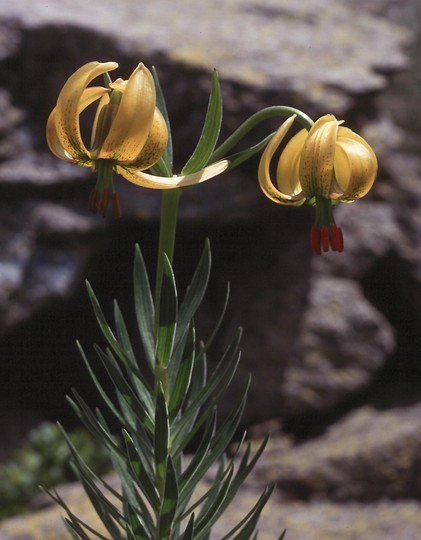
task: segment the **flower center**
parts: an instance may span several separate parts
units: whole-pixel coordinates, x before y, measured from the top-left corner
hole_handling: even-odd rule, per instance
[[[113,217],[117,218],[121,216],[121,205],[119,196],[114,190],[113,174],[114,164],[113,160],[107,159],[96,159],[94,169],[97,174],[97,181],[95,186],[91,191],[89,198],[89,208],[94,214],[98,210],[105,216],[110,203],[110,190],[111,194],[113,213]],[[106,138],[110,131],[113,122],[117,113],[122,94],[120,91],[113,90],[110,95],[110,102],[103,106],[99,114],[91,150],[91,155],[94,159],[99,153]]]
[[[332,210],[332,203],[330,199],[318,195],[316,198],[316,214],[315,223],[310,231],[310,241],[313,252],[319,255],[323,252],[327,252],[330,248],[333,251],[342,252],[344,248],[344,243],[342,231],[335,223]]]

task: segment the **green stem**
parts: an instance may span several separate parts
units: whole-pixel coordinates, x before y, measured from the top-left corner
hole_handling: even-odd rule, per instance
[[[158,248],[157,263],[154,301],[155,307],[155,336],[157,333],[159,322],[159,308],[161,287],[163,272],[163,254],[165,253],[172,264],[173,261],[179,200],[182,190],[180,189],[162,190],[161,216],[160,221],[159,243]]]
[[[271,106],[263,109],[254,114],[249,118],[215,150],[210,158],[208,164],[217,161],[222,158],[250,131],[258,124],[267,119],[279,116],[289,117],[295,114],[297,115],[297,120],[302,126],[308,130],[311,128],[314,122],[310,117],[298,109],[286,106]]]

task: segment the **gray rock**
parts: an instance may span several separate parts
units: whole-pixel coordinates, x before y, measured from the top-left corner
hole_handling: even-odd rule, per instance
[[[323,435],[308,442],[293,447],[283,454],[273,451],[268,453],[259,472],[262,482],[276,481],[279,488],[286,496],[301,499],[328,499],[334,501],[373,501],[385,499],[418,499],[421,492],[420,478],[418,473],[421,462],[421,404],[416,404],[411,406],[382,410],[377,410],[368,406],[357,409],[335,424]]]
[[[107,35],[109,40],[116,40],[125,48],[143,55],[165,54],[171,61],[207,70],[217,66],[224,78],[258,88],[279,88],[303,95],[313,103],[324,104],[328,101],[330,110],[342,110],[349,102],[349,96],[384,89],[388,81],[382,73],[395,71],[407,66],[407,58],[401,49],[409,43],[410,34],[401,27],[361,9],[355,10],[352,4],[330,0],[315,0],[299,3],[292,0],[284,0],[281,5],[271,0],[245,3],[240,0],[195,3],[188,0],[179,3],[175,14],[169,1],[161,0],[142,5],[126,0],[119,3],[118,8],[103,3],[63,0],[58,4],[46,4],[39,0],[19,0],[0,7],[11,18],[16,18],[32,30],[47,25],[65,25],[84,28]]]
[[[393,330],[384,317],[365,299],[360,287],[354,282],[346,279],[329,277],[316,277],[311,282],[309,300],[302,322],[295,339],[296,347],[282,378],[281,390],[284,414],[302,414],[306,412],[327,410],[342,402],[351,395],[364,389],[368,386],[393,350],[395,345]]]
[[[0,240],[1,253],[0,262],[0,327],[3,332],[11,329],[54,300],[68,298],[79,284],[88,261],[94,254],[95,239],[93,235],[95,228],[92,217],[81,214],[70,207],[62,204],[45,203],[23,204],[11,209],[3,204],[0,210],[0,227],[2,232]]]

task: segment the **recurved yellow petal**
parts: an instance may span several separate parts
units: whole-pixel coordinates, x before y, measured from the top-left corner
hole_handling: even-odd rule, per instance
[[[307,199],[319,195],[329,199],[330,193],[330,188],[333,176],[334,167],[335,147],[337,138],[339,122],[333,115],[325,115],[316,121],[309,132],[302,150],[299,171],[299,175],[303,191]]]
[[[118,64],[114,62],[98,63],[100,62],[90,62],[79,69],[69,78],[63,87],[58,97],[54,121],[57,136],[65,153],[77,162],[84,161],[89,154],[83,142],[80,131],[79,120],[79,113],[86,107],[88,102],[93,103],[91,102],[100,97],[98,89],[91,89],[86,93],[85,91],[88,84],[99,75],[117,68]]]
[[[336,149],[334,169],[335,173],[337,193],[333,192],[330,197],[333,199],[338,199],[350,202],[366,195],[371,188],[373,184],[377,174],[378,165],[376,156],[374,152],[364,139],[352,131],[346,128],[340,128]]]
[[[154,116],[150,131],[149,132],[148,137],[139,155],[130,163],[130,167],[140,170],[148,169],[158,161],[166,149],[168,142],[168,129],[164,118],[157,107],[155,109]]]
[[[302,189],[299,174],[299,168],[301,156],[301,152],[309,132],[305,128],[293,136],[287,144],[281,154],[278,163],[276,175],[278,188],[283,193],[293,196],[302,196]]]
[[[302,204],[305,200],[301,192],[295,193],[288,189],[284,192],[279,190],[274,184],[271,177],[270,166],[273,157],[277,149],[294,122],[296,116],[293,115],[283,122],[266,147],[263,153],[259,164],[258,173],[259,184],[262,190],[268,198],[277,203],[282,204],[291,204],[295,205]]]
[[[153,175],[139,171],[134,170],[128,167],[116,166],[116,172],[121,175],[127,180],[142,187],[157,189],[168,189],[184,187],[202,183],[222,173],[229,167],[229,160],[222,160],[204,168],[200,171],[187,175],[168,177],[162,177]]]
[[[124,92],[115,119],[98,155],[98,159],[110,159],[118,161],[122,164],[131,162],[138,156],[146,141],[154,116],[156,96],[153,78],[149,70],[141,62],[132,74],[124,88]]]
[[[75,159],[65,151],[58,137],[55,121],[56,115],[56,107],[50,114],[47,122],[46,131],[46,135],[47,143],[52,153],[62,160],[75,163]]]

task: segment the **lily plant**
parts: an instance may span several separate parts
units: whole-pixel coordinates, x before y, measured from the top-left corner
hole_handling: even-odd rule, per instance
[[[228,293],[213,331],[206,339],[197,340],[194,319],[207,290],[211,264],[210,246],[208,242],[183,298],[180,302],[172,265],[174,254],[179,199],[184,189],[211,179],[235,167],[264,149],[258,172],[259,182],[265,194],[275,203],[299,206],[305,202],[316,205],[316,222],[311,234],[311,244],[314,252],[343,249],[342,234],[334,223],[331,205],[339,201],[350,202],[366,194],[374,181],[377,165],[375,154],[365,141],[329,114],[314,123],[303,111],[287,106],[274,106],[257,111],[217,147],[222,119],[222,100],[217,72],[213,73],[210,97],[201,135],[190,158],[178,174],[173,171],[172,135],[165,101],[156,72],[140,63],[127,80],[112,80],[108,74],[119,66],[114,62],[90,62],[76,71],[65,83],[47,123],[47,141],[52,151],[59,159],[93,169],[98,179],[89,198],[90,210],[106,213],[111,195],[114,216],[121,215],[121,204],[114,186],[114,173],[141,187],[163,190],[154,293],[140,247],[136,245],[133,271],[135,313],[142,349],[136,348],[118,303],[114,300],[114,323],[107,320],[90,284],[86,288],[107,347],[94,346],[95,352],[112,383],[113,392],[107,391],[80,343],[79,350],[107,410],[120,427],[117,433],[112,432],[102,411],[92,410],[76,390],[67,400],[92,435],[108,452],[122,488],[117,490],[90,469],[64,430],[64,436],[72,453],[72,465],[102,524],[101,530],[77,517],[57,492],[48,492],[66,511],[65,523],[73,539],[154,540],[210,540],[213,525],[223,514],[249,475],[263,451],[268,438],[262,441],[253,456],[245,434],[237,444],[237,451],[229,458],[227,452],[239,428],[247,396],[248,383],[230,414],[218,420],[218,408],[234,377],[239,360],[240,331],[236,334],[212,373],[208,373],[208,354],[220,328],[228,299]],[[228,530],[222,539],[255,540],[259,517],[275,486],[268,486],[247,514]],[[232,149],[261,122],[279,116],[287,118],[276,133],[271,133],[255,144],[233,154]],[[271,178],[270,167],[273,155],[296,120],[304,128],[288,142],[278,161],[275,186]],[[98,102],[92,126],[89,149],[81,137],[80,116],[93,102]],[[199,495],[198,486],[213,468],[215,481]],[[104,85],[89,86],[99,75],[104,77]],[[187,452],[194,442],[196,451],[190,457]]]

